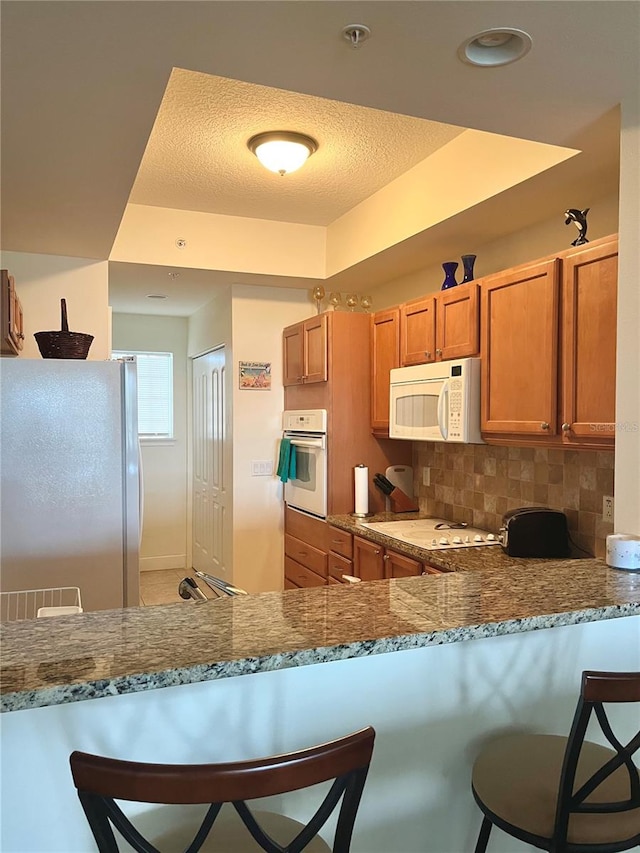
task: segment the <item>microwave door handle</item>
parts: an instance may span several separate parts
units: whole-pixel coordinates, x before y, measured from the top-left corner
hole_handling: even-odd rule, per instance
[[[446,440],[448,437],[448,413],[449,407],[448,403],[449,387],[449,379],[444,384],[440,393],[438,401],[437,418],[438,416],[438,425],[443,439]]]

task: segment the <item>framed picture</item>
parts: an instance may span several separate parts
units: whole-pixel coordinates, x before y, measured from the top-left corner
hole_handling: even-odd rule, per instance
[[[239,361],[239,388],[242,390],[271,390],[271,363],[259,362],[251,362]]]

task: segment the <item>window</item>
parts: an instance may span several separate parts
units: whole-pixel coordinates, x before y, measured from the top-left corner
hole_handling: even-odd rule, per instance
[[[113,358],[135,357],[137,363],[138,433],[141,439],[173,439],[173,353],[163,352],[113,351]]]

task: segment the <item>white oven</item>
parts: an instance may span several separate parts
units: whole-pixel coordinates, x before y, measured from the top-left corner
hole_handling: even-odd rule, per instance
[[[303,511],[324,519],[327,515],[327,410],[300,410],[298,411],[285,411],[283,415],[283,438],[289,441],[291,446],[291,453],[295,455],[295,476],[286,480],[284,484],[284,500],[289,507]]]

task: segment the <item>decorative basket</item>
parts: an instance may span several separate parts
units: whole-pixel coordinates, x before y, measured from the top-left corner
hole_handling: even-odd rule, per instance
[[[43,358],[72,359],[86,359],[94,336],[85,333],[75,332],[70,332],[68,326],[66,300],[61,298],[61,331],[42,331],[34,334],[38,347]]]

